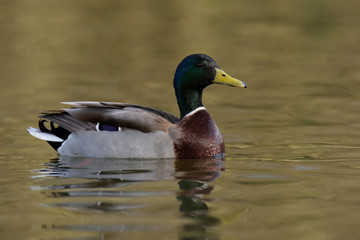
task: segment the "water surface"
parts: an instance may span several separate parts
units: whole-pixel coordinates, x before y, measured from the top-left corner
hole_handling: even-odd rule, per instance
[[[360,237],[359,223],[360,129],[359,65],[360,61],[359,2],[351,0],[340,1],[222,1],[116,1],[3,1],[0,5],[0,53],[0,165],[0,239],[278,239],[356,239]],[[37,124],[37,114],[42,110],[62,108],[61,101],[91,100],[128,102],[153,107],[179,115],[171,83],[175,69],[182,58],[191,53],[205,53],[213,57],[223,70],[247,83],[248,89],[238,89],[221,86],[210,86],[205,90],[203,102],[215,120],[226,141],[226,159],[177,160],[61,158],[45,143],[34,139],[26,133],[26,128]]]

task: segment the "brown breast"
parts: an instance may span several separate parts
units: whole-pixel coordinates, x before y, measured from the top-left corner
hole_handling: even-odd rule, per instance
[[[224,143],[223,138],[216,125],[210,115],[205,108],[200,108],[191,113],[183,118],[176,126],[177,132],[177,136],[174,140],[174,144],[175,156],[178,158],[188,158],[201,157],[212,156],[225,153],[225,147]]]

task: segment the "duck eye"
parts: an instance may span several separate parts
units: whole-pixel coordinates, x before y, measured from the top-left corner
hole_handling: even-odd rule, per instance
[[[195,65],[198,67],[203,67],[204,65],[204,63],[199,63]]]

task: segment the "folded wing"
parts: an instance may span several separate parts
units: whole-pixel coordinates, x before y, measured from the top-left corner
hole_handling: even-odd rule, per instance
[[[135,105],[123,103],[97,102],[66,102],[64,103],[75,107],[55,112],[47,112],[40,117],[51,121],[71,132],[86,131],[97,130],[95,126],[99,123],[109,125],[114,127],[127,128],[137,130],[144,132],[162,131],[167,132],[169,127],[180,120],[177,117],[171,114],[151,108]]]

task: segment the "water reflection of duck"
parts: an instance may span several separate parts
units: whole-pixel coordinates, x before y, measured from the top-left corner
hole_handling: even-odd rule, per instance
[[[100,188],[101,196],[115,197],[153,195],[161,195],[165,193],[148,191],[144,192],[138,191],[134,192],[112,191],[110,189],[140,183],[157,181],[172,180],[178,180],[179,190],[177,193],[178,200],[185,199],[200,194],[209,194],[213,190],[213,186],[208,186],[206,182],[212,182],[224,171],[223,158],[191,159],[183,159],[179,160],[173,159],[108,159],[86,158],[79,158],[60,156],[59,159],[52,160],[47,169],[43,169],[39,175],[33,177],[58,177],[55,185],[43,188],[51,190],[51,196],[63,197],[70,196],[98,196],[98,189]],[[73,181],[64,181],[64,178],[69,179],[73,179]],[[102,206],[97,206],[100,210]],[[73,191],[80,189],[82,191]]]
[[[210,158],[188,159],[128,159],[84,158],[63,156],[59,156],[59,159],[55,159],[52,163],[48,164],[48,171],[41,172],[47,176],[66,178],[91,179],[105,180],[110,179],[118,179],[130,182],[143,181],[154,181],[178,179],[181,180],[192,180],[208,182],[214,181],[224,169],[224,158]]]
[[[102,212],[131,211],[139,211],[149,204],[141,201],[153,196],[174,195],[173,189],[163,190],[147,188],[143,188],[144,184],[153,182],[164,183],[175,180],[180,187],[175,192],[176,200],[180,202],[179,210],[182,217],[190,220],[183,224],[178,234],[181,240],[190,235],[202,236],[213,235],[209,228],[221,224],[221,220],[212,214],[207,202],[213,200],[209,196],[215,187],[209,183],[215,181],[224,169],[224,158],[183,159],[111,159],[79,158],[60,156],[59,159],[52,160],[36,177],[44,179],[39,187],[33,189],[41,189],[43,193],[51,198],[61,198],[57,201],[51,200],[51,206],[68,208],[78,210],[94,210]],[[106,230],[106,225],[84,226],[60,225],[55,228],[72,229],[78,227],[86,229]],[[116,225],[112,226],[113,230],[133,229],[132,225],[121,222]],[[44,184],[47,180],[42,177],[49,177],[50,185]],[[143,187],[136,188],[137,183]],[[141,220],[138,225],[143,227]],[[114,199],[123,199],[118,202]],[[137,199],[135,204],[132,199]]]
[[[40,129],[29,128],[29,132],[37,138],[48,141],[50,145],[62,155],[90,157],[115,158],[188,158],[218,155],[224,154],[225,149],[223,139],[214,121],[202,104],[202,92],[205,87],[214,83],[245,88],[247,84],[231,77],[221,70],[213,59],[206,55],[200,54],[195,54],[187,57],[181,62],[177,68],[174,79],[174,87],[181,115],[180,119],[173,115],[156,109],[124,103],[94,102],[69,102],[74,108],[44,113],[39,123]],[[50,119],[50,130],[43,123]],[[55,128],[54,123],[60,125]]]
[[[203,195],[209,195],[214,188],[214,186],[208,185],[208,182],[214,181],[219,177],[221,172],[225,170],[223,163],[224,163],[224,159],[210,158],[206,158],[195,161],[190,159],[175,161],[175,165],[176,177],[181,180],[178,182],[180,191],[177,194],[177,198],[181,203],[179,209],[183,217],[194,221],[183,225],[182,231],[179,234],[181,239],[208,239],[212,238],[217,239],[216,234],[208,232],[207,230],[212,227],[221,224],[221,220],[217,217],[211,214],[207,202],[210,200],[209,197],[204,198]]]

